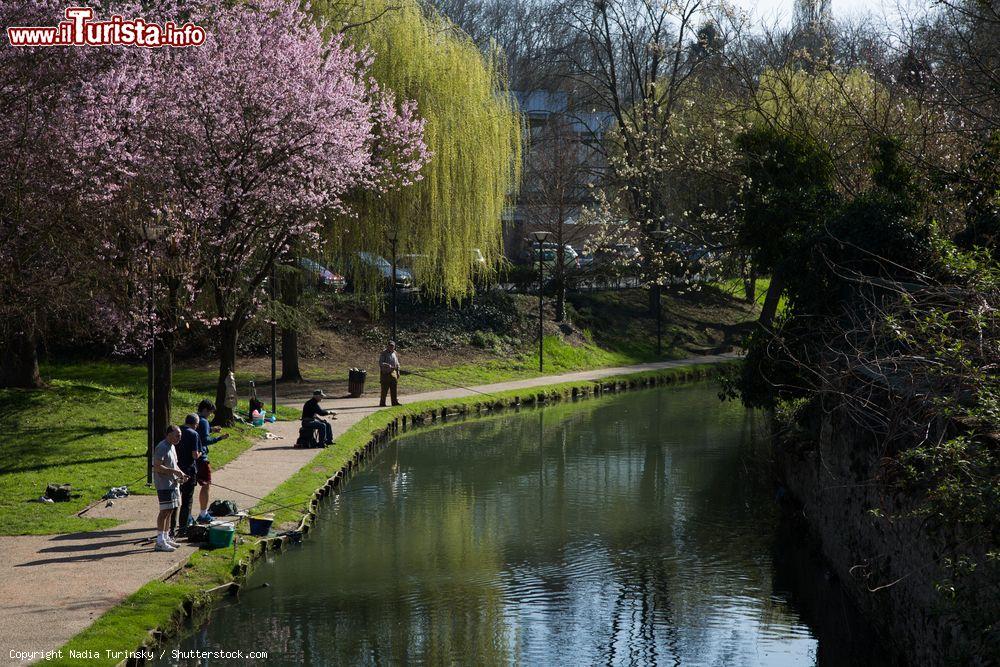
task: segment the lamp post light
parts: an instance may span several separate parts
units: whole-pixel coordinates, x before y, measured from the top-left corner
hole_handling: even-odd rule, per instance
[[[661,276],[657,275],[653,287],[655,291],[655,296],[654,300],[656,311],[656,327],[657,349],[657,355],[662,357],[662,314],[661,299],[662,287],[660,283]],[[656,240],[661,241],[668,235],[668,232],[659,228],[650,233]]]
[[[391,340],[396,342],[397,334],[397,261],[398,239],[398,229],[392,226],[388,232],[388,237],[391,243]]]
[[[155,278],[153,270],[153,244],[161,238],[163,230],[160,225],[153,223],[144,223],[141,227],[141,235],[146,244],[147,274],[148,287],[147,310],[147,316],[149,339],[149,345],[147,353],[147,441],[146,464],[146,485],[152,485],[152,461],[155,444],[154,421],[154,393],[155,347],[156,336],[155,327],[155,303],[154,294]]]
[[[550,232],[542,231],[536,231],[531,233],[538,245],[539,265],[539,307],[538,330],[539,358],[539,371],[543,373],[543,302],[544,280],[544,259],[543,244],[546,238],[550,237]]]

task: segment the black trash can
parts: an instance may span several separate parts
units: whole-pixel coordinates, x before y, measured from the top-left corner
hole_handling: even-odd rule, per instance
[[[364,392],[364,389],[367,373],[365,369],[351,368],[349,371],[349,383],[348,390],[351,397],[357,398],[362,396]]]

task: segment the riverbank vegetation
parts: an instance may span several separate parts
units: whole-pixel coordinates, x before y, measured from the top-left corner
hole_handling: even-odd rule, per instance
[[[952,659],[963,660],[994,645],[994,626],[1000,599],[983,587],[1000,576],[994,545],[998,527],[993,509],[1000,500],[1000,457],[997,450],[998,335],[997,268],[988,250],[962,251],[947,238],[939,224],[921,214],[921,195],[912,169],[900,161],[898,144],[884,139],[874,150],[871,186],[851,199],[838,195],[832,185],[830,163],[806,140],[791,140],[766,130],[745,137],[756,182],[750,195],[769,204],[795,191],[794,225],[780,246],[773,246],[773,222],[767,224],[759,251],[774,253],[773,268],[783,279],[790,306],[771,328],[754,331],[736,391],[748,406],[772,408],[795,405],[784,425],[795,433],[787,438],[803,447],[834,437],[830,424],[852,424],[859,428],[856,446],[878,448],[858,453],[859,460],[881,459],[874,468],[858,465],[858,477],[838,480],[842,483],[862,483],[871,475],[885,488],[886,498],[853,520],[891,524],[920,518],[914,537],[940,546],[938,561],[926,563],[924,586],[938,590],[939,627],[960,627],[960,637],[945,649]],[[888,566],[864,586],[874,592],[905,572]],[[801,198],[803,183],[813,191]]]

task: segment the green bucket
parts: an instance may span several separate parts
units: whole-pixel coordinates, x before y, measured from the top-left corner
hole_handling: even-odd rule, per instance
[[[210,546],[220,548],[232,547],[235,535],[235,525],[230,523],[224,523],[210,526],[209,531],[209,542]]]

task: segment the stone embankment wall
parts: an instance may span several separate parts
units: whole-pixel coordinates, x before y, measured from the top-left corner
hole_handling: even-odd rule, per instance
[[[908,665],[995,665],[986,647],[991,643],[977,630],[969,630],[936,587],[950,575],[942,565],[952,546],[966,539],[952,527],[930,532],[925,518],[897,518],[909,509],[909,500],[882,480],[886,450],[877,440],[836,412],[819,418],[817,432],[805,438],[801,433],[776,437],[775,456],[779,476],[816,537],[829,564],[868,619]],[[975,586],[998,587],[985,576]]]

